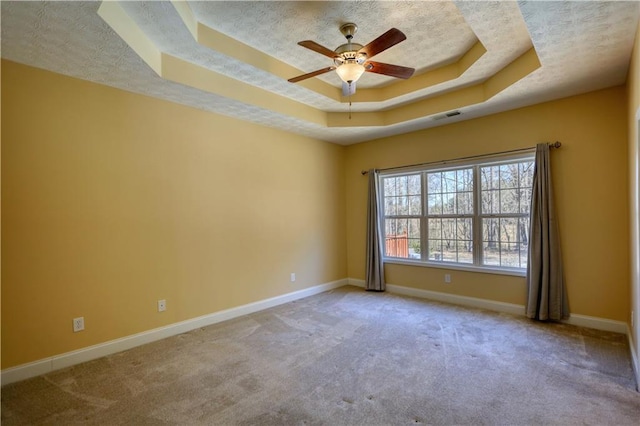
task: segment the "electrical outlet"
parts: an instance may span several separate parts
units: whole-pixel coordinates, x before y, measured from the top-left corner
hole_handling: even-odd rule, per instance
[[[451,283],[451,275],[449,274],[445,274],[444,277],[444,282],[447,283]]]
[[[291,282],[295,282],[296,280],[296,275],[295,273],[291,273],[290,276],[290,280]]]
[[[73,331],[76,332],[83,331],[84,329],[84,317],[73,318]]]
[[[166,300],[162,299],[163,300],[158,300],[158,312],[162,312],[166,311]]]

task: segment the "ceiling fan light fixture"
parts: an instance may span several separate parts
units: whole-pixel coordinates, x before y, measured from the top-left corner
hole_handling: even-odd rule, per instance
[[[336,72],[344,83],[356,82],[362,75],[365,71],[365,67],[355,61],[347,61],[341,65],[336,68]]]
[[[380,36],[364,46],[351,40],[357,30],[357,26],[351,22],[341,26],[340,30],[347,39],[347,43],[340,46],[333,51],[311,40],[298,41],[299,45],[333,59],[333,66],[321,69],[288,79],[289,82],[294,83],[330,72],[335,70],[343,82],[349,84],[350,88],[366,71],[397,78],[406,79],[412,76],[415,70],[407,67],[370,61],[372,57],[405,40],[406,36],[398,29],[392,28]]]

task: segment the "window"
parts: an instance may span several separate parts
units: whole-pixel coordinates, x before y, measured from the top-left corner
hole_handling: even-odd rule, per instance
[[[429,264],[440,264],[520,271],[526,268],[529,237],[529,214],[534,165],[532,155],[453,166],[434,166],[403,173],[381,173],[380,198],[383,207],[382,224],[385,234],[385,256],[386,260],[401,259]]]

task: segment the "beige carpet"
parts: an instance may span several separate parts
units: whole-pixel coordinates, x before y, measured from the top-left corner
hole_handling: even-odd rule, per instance
[[[198,330],[2,388],[2,425],[26,424],[183,425],[293,425],[472,424],[529,425],[552,424],[637,425],[640,421],[640,395],[635,389],[626,336],[563,325],[534,323],[524,318],[386,294],[371,293],[352,287],[346,287],[261,312]]]

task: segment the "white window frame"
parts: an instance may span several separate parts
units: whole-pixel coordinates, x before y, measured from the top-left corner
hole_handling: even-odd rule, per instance
[[[484,166],[492,166],[527,161],[535,162],[535,151],[531,150],[513,154],[495,155],[465,160],[441,162],[399,169],[384,170],[379,172],[378,181],[379,218],[380,222],[379,227],[384,233],[385,227],[385,219],[392,216],[386,216],[384,208],[384,178],[403,176],[421,173],[421,208],[420,220],[421,242],[421,255],[420,259],[389,257],[383,252],[383,263],[399,264],[435,268],[480,272],[503,275],[526,276],[526,269],[522,268],[482,264],[482,219],[492,217],[531,217],[526,214],[481,214],[481,183],[480,168]],[[428,259],[428,219],[426,185],[427,173],[465,169],[473,167],[474,183],[473,195],[474,211],[472,216],[473,230],[473,263],[462,263],[447,261],[437,261]],[[456,217],[462,217],[462,215],[452,215]],[[383,241],[386,235],[382,235]]]

